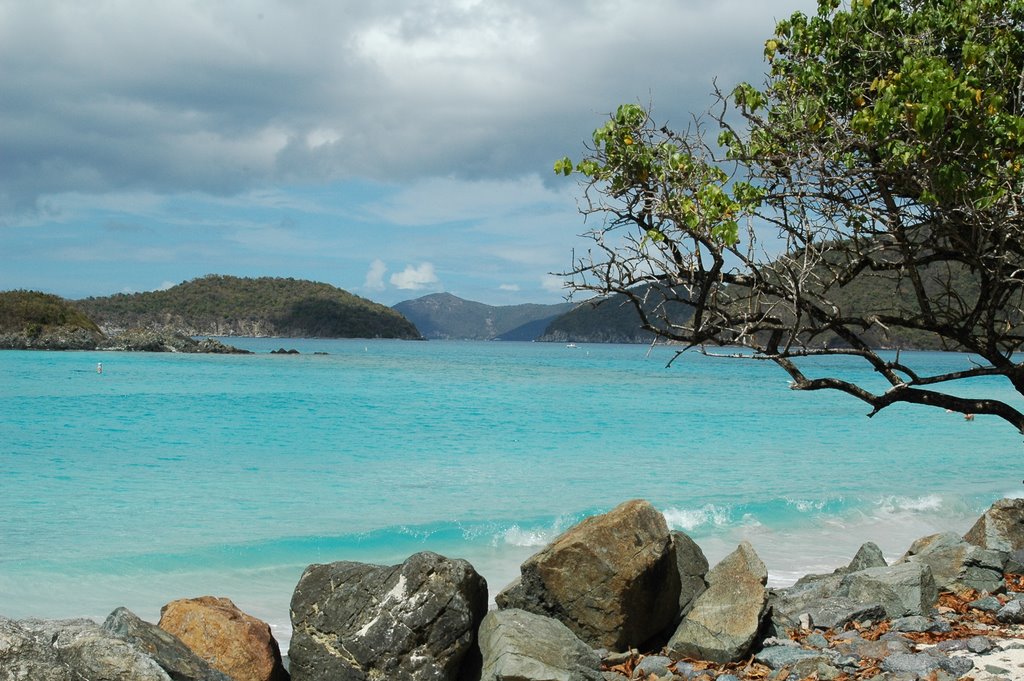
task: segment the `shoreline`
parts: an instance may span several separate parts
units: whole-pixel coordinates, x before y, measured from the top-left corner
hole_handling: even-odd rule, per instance
[[[31,604],[13,611],[17,618],[37,616],[60,619],[83,616],[101,621],[115,607],[124,605],[146,620],[158,618],[160,606],[174,598],[214,595],[231,598],[239,607],[268,623],[285,652],[291,637],[291,624],[288,618],[288,599],[306,564],[348,560],[387,565],[398,563],[414,552],[428,550],[453,558],[463,558],[472,563],[488,582],[490,607],[494,608],[494,596],[518,576],[520,564],[570,526],[554,521],[543,530],[513,524],[517,544],[502,543],[509,529],[472,544],[433,540],[429,533],[425,539],[409,540],[392,549],[350,547],[309,554],[306,560],[296,557],[283,564],[257,565],[244,568],[222,566],[164,572],[146,567],[144,557],[127,563],[122,558],[114,561],[124,566],[125,574],[110,576],[89,575],[87,584],[37,595],[60,609],[33,610]],[[917,511],[905,511],[863,521],[855,527],[836,527],[835,520],[796,528],[775,529],[761,524],[735,526],[714,531],[715,523],[688,531],[713,565],[724,557],[743,541],[750,541],[768,568],[768,585],[775,588],[789,587],[804,575],[827,572],[846,564],[863,542],[875,541],[890,562],[899,558],[917,538],[939,531],[966,532],[975,518],[966,514],[954,524],[940,522],[942,518]],[[96,594],[93,607],[66,609],[67,603],[79,602],[83,590]],[[18,586],[0,590],[10,592],[31,590],[31,583],[43,580],[28,575]],[[158,593],[147,585],[166,584]],[[833,538],[827,552],[822,550],[831,533]],[[13,575],[0,575],[0,587]],[[116,597],[118,592],[134,595],[128,599]],[[176,560],[187,564],[187,553]],[[687,529],[669,522],[671,529]],[[247,553],[260,555],[255,547]],[[236,549],[224,548],[230,556]]]

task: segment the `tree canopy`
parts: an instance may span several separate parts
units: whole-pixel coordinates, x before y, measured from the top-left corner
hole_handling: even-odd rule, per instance
[[[955,382],[975,376],[1003,376],[1018,394],[1024,394],[1024,364],[1014,358],[1024,340],[1024,170],[1024,0],[820,0],[815,16],[797,13],[779,22],[763,48],[768,71],[762,84],[743,83],[725,92],[716,85],[711,109],[678,131],[657,123],[651,110],[635,104],[623,104],[595,134],[581,160],[559,159],[556,173],[581,176],[591,249],[574,263],[570,283],[573,290],[630,296],[646,328],[663,338],[715,355],[719,346],[750,347],[753,357],[781,365],[797,390],[839,389],[870,404],[872,414],[900,401],[999,416],[1024,432],[1024,413],[1005,399],[966,399],[953,394]],[[970,353],[972,364],[960,372],[921,374],[903,355],[880,351],[888,339],[908,336],[926,337],[942,348]],[[809,378],[805,359],[826,354],[863,358],[887,383],[879,392],[839,377]],[[853,290],[876,292],[869,300],[852,300]],[[689,307],[693,315],[669,314],[676,303]]]

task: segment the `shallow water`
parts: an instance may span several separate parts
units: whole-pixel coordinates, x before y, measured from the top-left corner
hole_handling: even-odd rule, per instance
[[[287,649],[289,595],[307,563],[348,559],[392,564],[421,549],[469,559],[488,580],[492,596],[516,575],[520,561],[577,520],[638,496],[652,501],[674,528],[690,532],[714,563],[744,538],[752,541],[777,584],[847,562],[862,541],[873,540],[894,559],[918,536],[941,530],[964,531],[994,499],[1021,494],[1020,435],[996,419],[965,420],[939,410],[901,406],[866,419],[867,406],[841,394],[790,392],[785,374],[768,364],[687,356],[666,370],[671,351],[660,347],[556,344],[232,339],[260,354],[245,356],[103,353],[2,352],[0,360],[0,614],[8,616],[88,616],[100,619],[120,604],[155,622],[162,604],[174,598],[210,594],[231,597],[241,608],[270,622]],[[910,358],[932,365],[967,366],[965,356],[915,352]],[[970,394],[1011,394],[991,378],[965,387]],[[863,374],[837,360],[823,360],[821,369]],[[281,346],[303,351],[298,357],[266,354]]]

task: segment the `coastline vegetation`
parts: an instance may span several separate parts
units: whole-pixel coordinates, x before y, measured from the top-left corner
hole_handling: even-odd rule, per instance
[[[142,328],[183,331],[191,335],[237,335],[315,337],[349,337],[417,339],[421,336],[415,326],[395,310],[327,284],[290,278],[248,278],[209,274],[160,291],[87,298],[75,303],[106,329]]]

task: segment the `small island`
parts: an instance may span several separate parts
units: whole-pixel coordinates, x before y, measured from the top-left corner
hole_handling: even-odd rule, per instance
[[[52,294],[21,290],[0,292],[0,349],[71,350],[109,350],[163,352],[247,353],[207,336],[268,336],[326,338],[389,338],[415,340],[421,337],[417,328],[397,311],[326,284],[293,279],[271,278],[246,278],[211,275],[179,284],[167,290],[70,301]]]

